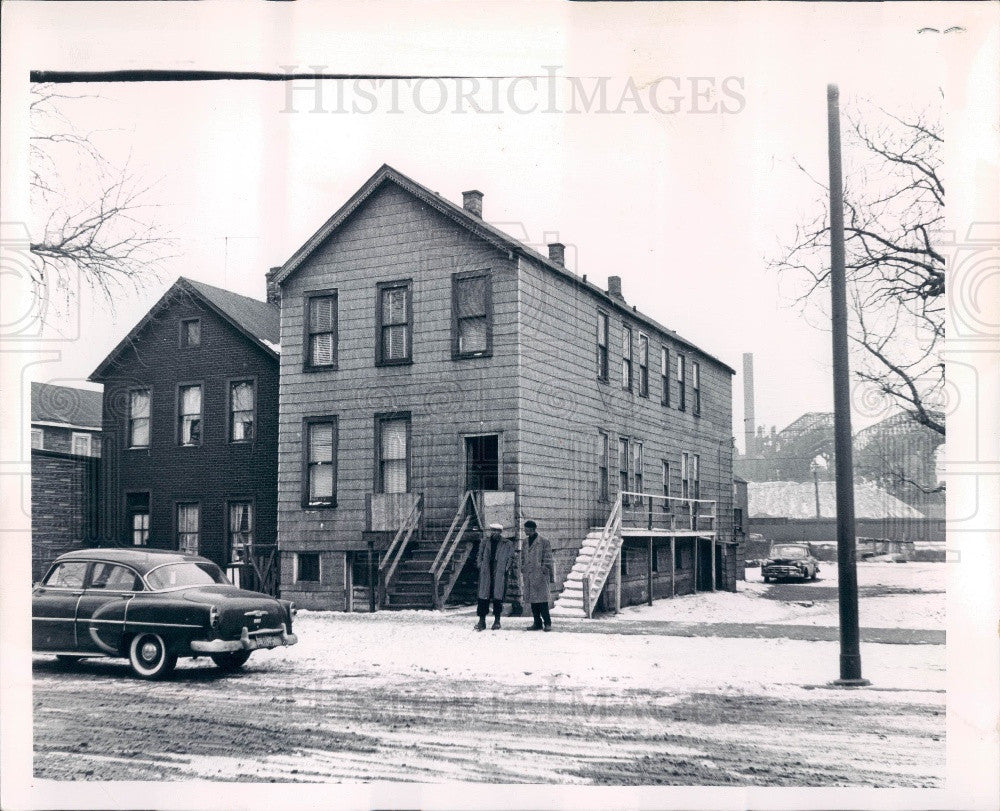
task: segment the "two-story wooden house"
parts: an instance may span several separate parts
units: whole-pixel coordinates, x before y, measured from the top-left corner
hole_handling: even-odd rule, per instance
[[[602,289],[565,268],[563,245],[552,244],[546,257],[482,220],[482,193],[467,191],[460,207],[388,166],[383,166],[271,277],[281,288],[281,380],[278,477],[279,544],[282,551],[282,593],[311,608],[355,609],[377,569],[379,603],[393,607],[441,604],[467,568],[476,528],[497,519],[514,535],[525,518],[534,518],[555,550],[557,611],[590,614],[602,594],[606,605],[734,585],[731,574],[732,471],[731,368],[627,304],[616,276]]]
[[[104,536],[116,544],[187,550],[207,557],[226,568],[236,583],[272,591],[277,589],[276,509],[279,313],[276,301],[261,301],[181,277],[95,370],[90,379],[104,384],[103,432],[102,519]]]

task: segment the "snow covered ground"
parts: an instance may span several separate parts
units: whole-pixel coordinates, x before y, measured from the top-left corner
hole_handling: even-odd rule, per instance
[[[619,619],[714,623],[725,622],[776,624],[795,624],[836,627],[838,623],[837,585],[838,567],[833,563],[821,563],[819,580],[800,584],[793,582],[764,584],[758,568],[747,568],[745,581],[738,581],[738,592],[716,592],[655,601],[653,606],[634,606],[623,609]],[[932,562],[883,563],[860,562],[858,568],[860,626],[872,628],[907,628],[945,630],[946,621],[946,597],[945,588],[948,564]]]

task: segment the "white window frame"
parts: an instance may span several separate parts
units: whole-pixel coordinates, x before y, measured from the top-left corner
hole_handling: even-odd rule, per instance
[[[90,456],[92,455],[92,435],[85,432],[79,432],[73,431],[71,434],[71,453],[75,455]],[[85,441],[86,447],[86,452],[78,453],[76,449],[76,444],[79,439]]]
[[[30,447],[33,449],[44,449],[44,430],[41,428],[31,428],[31,436]],[[35,442],[37,436],[37,444]]]

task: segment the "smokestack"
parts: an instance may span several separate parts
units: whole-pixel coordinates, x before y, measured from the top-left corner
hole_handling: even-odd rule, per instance
[[[560,265],[565,265],[565,245],[558,242],[548,244],[548,255],[550,260]]]
[[[608,287],[607,291],[608,295],[618,299],[624,301],[624,297],[622,291],[621,276],[610,276],[608,279]]]
[[[266,299],[268,303],[277,305],[280,304],[281,295],[279,285],[275,282],[273,277],[281,270],[281,266],[271,268],[266,274]]]
[[[747,458],[757,457],[756,427],[754,397],[754,384],[753,353],[743,353],[744,409],[745,454]]]
[[[483,192],[477,190],[463,191],[463,206],[466,211],[481,219],[482,217]]]

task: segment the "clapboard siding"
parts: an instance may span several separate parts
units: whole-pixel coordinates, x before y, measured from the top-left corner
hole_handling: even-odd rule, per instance
[[[392,184],[385,184],[282,285],[280,446],[279,453],[279,535],[282,551],[323,551],[324,568],[321,586],[302,589],[294,583],[290,561],[283,569],[283,590],[303,606],[344,608],[343,550],[359,549],[366,522],[366,496],[373,491],[375,459],[374,414],[401,411],[411,412],[411,491],[424,494],[425,522],[430,531],[448,527],[464,490],[465,461],[462,433],[501,433],[503,487],[514,489],[518,470],[517,409],[516,264],[506,256]],[[493,347],[492,357],[453,360],[451,337],[452,273],[488,269],[492,273]],[[307,416],[329,414],[339,417],[337,508],[302,509],[302,419]],[[377,283],[412,279],[412,365],[375,367]],[[303,372],[303,298],[310,290],[337,289],[339,322],[338,367],[335,371]]]
[[[639,321],[635,316],[528,258],[519,262],[519,415],[521,446],[520,508],[523,515],[537,518],[541,530],[553,543],[557,564],[556,582],[561,584],[589,527],[604,524],[612,502],[598,500],[598,430],[609,433],[609,495],[612,500],[618,492],[618,437],[643,442],[643,490],[662,493],[661,459],[670,462],[671,495],[681,495],[680,466],[682,452],[700,455],[701,497],[718,500],[719,538],[731,533],[732,465],[731,372],[720,363]],[[609,313],[609,381],[597,380],[597,310]],[[622,329],[625,323],[633,329],[633,392],[624,391],[621,382]],[[641,332],[649,337],[649,398],[638,396],[638,337]],[[666,345],[670,353],[671,406],[661,405],[660,347]],[[685,354],[688,367],[687,411],[678,410],[677,353]],[[690,382],[690,361],[701,363],[701,416],[693,416]]]

